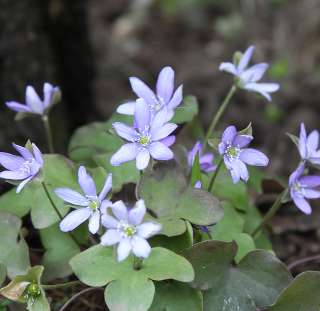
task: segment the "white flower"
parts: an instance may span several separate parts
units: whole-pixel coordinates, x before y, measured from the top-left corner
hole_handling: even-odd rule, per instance
[[[118,201],[112,205],[111,209],[115,217],[105,214],[102,217],[102,225],[108,229],[105,234],[101,238],[101,245],[108,246],[118,244],[117,253],[118,261],[122,261],[126,259],[131,251],[136,257],[143,258],[147,258],[151,252],[151,248],[146,239],[158,233],[161,229],[161,225],[153,222],[146,222],[142,223],[144,216],[146,212],[146,208],[143,200],[139,200],[133,208],[129,210],[127,208],[122,201]]]

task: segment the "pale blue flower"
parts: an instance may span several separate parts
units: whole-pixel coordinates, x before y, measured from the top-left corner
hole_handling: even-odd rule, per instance
[[[112,174],[109,174],[106,179],[103,188],[98,196],[95,183],[91,176],[87,174],[85,167],[80,166],[78,173],[78,182],[84,194],[84,195],[74,190],[67,188],[58,188],[54,190],[57,196],[66,202],[76,207],[76,209],[67,215],[60,223],[60,229],[64,232],[72,231],[82,223],[89,219],[89,231],[93,234],[97,233],[100,227],[101,214],[104,212],[105,208],[112,205],[110,201],[105,199],[112,187]]]
[[[161,228],[160,224],[152,222],[142,222],[146,212],[145,204],[143,200],[139,200],[133,208],[129,210],[122,201],[118,201],[113,204],[111,208],[114,217],[106,213],[102,218],[102,224],[108,229],[105,234],[101,238],[101,245],[108,246],[118,244],[117,253],[118,261],[122,261],[126,259],[131,252],[137,257],[142,258],[147,258],[151,252],[151,248],[146,239],[160,232]]]
[[[129,142],[123,145],[111,158],[110,163],[114,166],[118,166],[121,164],[135,159],[137,169],[142,170],[147,167],[151,157],[157,160],[171,160],[174,156],[173,152],[168,147],[175,141],[170,134],[177,128],[177,125],[172,123],[167,123],[170,118],[165,108],[158,112],[152,118],[152,114],[147,104],[144,99],[138,99],[136,103],[134,122],[134,126],[131,127],[123,123],[117,122],[113,123],[113,127],[118,135]]]
[[[214,156],[212,153],[207,153],[203,154],[202,149],[203,149],[203,145],[199,140],[188,153],[188,164],[190,168],[192,168],[194,160],[198,152],[199,154],[199,162],[201,170],[207,173],[214,171],[216,169],[216,165],[213,164]]]
[[[305,127],[303,123],[301,123],[300,130],[299,142],[298,146],[300,155],[302,160],[307,161],[311,162],[309,163],[320,165],[320,157],[319,140],[319,133],[317,130],[313,130],[309,135],[307,135]]]
[[[254,50],[254,46],[250,46],[245,52],[238,63],[222,62],[219,67],[219,70],[224,71],[230,73],[236,77],[236,85],[240,88],[250,91],[256,92],[260,94],[265,97],[269,101],[271,101],[270,93],[276,92],[279,88],[279,84],[275,83],[258,83],[262,78],[269,66],[267,63],[260,63],[252,66],[248,68],[248,66]]]
[[[44,163],[41,151],[38,148],[35,144],[32,144],[32,152],[26,148],[15,144],[12,146],[19,152],[21,156],[18,156],[3,152],[0,152],[0,164],[7,170],[0,172],[0,178],[17,181],[22,181],[18,186],[16,192],[19,193],[26,185],[29,182],[37,176]]]
[[[23,104],[13,101],[6,102],[7,107],[14,111],[19,112],[35,114],[41,115],[41,116],[45,115],[50,108],[56,101],[56,96],[60,97],[60,89],[48,83],[44,83],[43,89],[44,97],[42,101],[32,86],[27,86],[26,91],[25,100],[25,104]]]
[[[174,110],[182,101],[183,97],[182,92],[183,87],[181,84],[174,93],[174,78],[175,74],[173,69],[168,66],[162,69],[159,74],[156,86],[156,93],[153,92],[150,87],[146,85],[143,81],[136,77],[129,78],[132,89],[139,98],[143,98],[149,107],[152,113],[153,114],[159,111],[163,108],[165,108],[169,111]],[[130,115],[134,115],[135,109],[135,101],[130,101],[119,106],[117,110],[118,113]]]

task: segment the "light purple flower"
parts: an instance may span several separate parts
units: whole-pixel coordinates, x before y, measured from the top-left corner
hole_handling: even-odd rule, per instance
[[[265,63],[260,63],[252,66],[248,68],[248,66],[254,50],[254,46],[250,46],[245,52],[238,63],[222,62],[218,69],[230,73],[236,77],[236,83],[238,87],[251,91],[259,93],[263,96],[269,101],[271,101],[271,97],[269,93],[276,92],[279,88],[279,84],[273,83],[258,83],[262,78],[267,69],[268,69],[269,65]]]
[[[18,156],[3,152],[0,152],[0,164],[7,170],[0,172],[0,178],[9,180],[22,181],[18,186],[16,192],[20,193],[22,189],[26,186],[26,184],[36,177],[44,163],[41,152],[35,144],[32,144],[32,152],[26,148],[13,143],[13,147],[19,152],[21,156]]]
[[[239,135],[235,126],[230,126],[225,129],[222,136],[222,140],[218,147],[220,153],[223,157],[224,162],[227,168],[230,172],[234,183],[238,183],[240,179],[247,181],[249,176],[246,164],[256,166],[267,166],[269,161],[267,157],[261,152],[255,149],[251,148],[244,148],[252,141],[253,137],[249,135]]]
[[[302,159],[303,160],[308,161],[313,164],[320,164],[320,149],[318,149],[319,145],[319,133],[317,130],[313,130],[309,135],[307,135],[305,127],[303,123],[301,123],[300,128],[300,134],[298,148],[299,146],[299,152]]]
[[[160,232],[161,228],[161,225],[153,222],[142,222],[146,212],[146,208],[143,200],[139,200],[133,208],[129,210],[127,208],[122,201],[115,202],[111,208],[114,217],[108,214],[103,215],[102,220],[102,224],[108,229],[105,234],[101,238],[101,245],[108,246],[118,244],[117,253],[118,261],[123,261],[128,257],[131,251],[136,257],[143,258],[147,258],[151,252],[151,248],[146,239]]]
[[[78,171],[78,182],[84,194],[83,195],[74,190],[67,188],[61,188],[55,189],[56,195],[64,201],[78,207],[66,216],[60,223],[60,229],[64,232],[72,231],[82,223],[89,219],[89,231],[93,234],[97,233],[100,227],[100,221],[101,215],[107,207],[113,205],[110,201],[105,199],[112,187],[112,174],[109,174],[106,179],[103,188],[98,196],[95,183],[91,176],[87,174],[85,167],[81,166]]]
[[[211,153],[207,153],[203,155],[202,152],[203,147],[202,143],[198,141],[194,146],[188,153],[188,164],[191,169],[197,153],[199,153],[199,161],[201,170],[208,173],[213,171],[217,168],[216,167],[213,163],[214,155]]]
[[[55,96],[60,93],[59,88],[52,85],[48,83],[44,83],[43,89],[44,97],[42,101],[32,86],[27,86],[26,91],[25,100],[25,104],[23,104],[13,101],[6,102],[7,107],[14,111],[41,115],[41,116],[45,115],[49,108],[54,104],[55,100]]]
[[[157,80],[156,89],[156,94],[152,91],[150,87],[146,85],[143,81],[136,77],[132,77],[129,79],[133,91],[139,98],[143,98],[148,105],[153,114],[166,107],[168,111],[173,110],[181,103],[183,98],[182,91],[183,87],[181,84],[174,93],[174,78],[175,74],[173,69],[168,66],[163,68],[160,72]],[[135,101],[130,101],[119,106],[117,110],[118,113],[130,115],[134,115],[135,107]]]
[[[313,176],[311,175],[307,176],[303,176],[304,168],[304,164],[300,164],[298,168],[290,175],[289,182],[290,195],[295,204],[300,210],[306,214],[311,214],[312,210],[310,204],[306,199],[315,199],[320,198],[320,191],[315,188],[320,187],[320,176]]]
[[[134,127],[129,127],[128,125],[118,122],[113,123],[113,127],[119,136],[130,142],[123,145],[111,158],[110,163],[114,166],[118,166],[122,163],[136,159],[136,166],[138,170],[142,170],[147,167],[151,156],[155,160],[171,160],[174,156],[173,152],[167,147],[175,141],[169,136],[177,127],[177,125],[172,123],[168,123],[168,114],[165,108],[161,110],[152,118],[148,105],[143,99],[137,99],[134,118]]]

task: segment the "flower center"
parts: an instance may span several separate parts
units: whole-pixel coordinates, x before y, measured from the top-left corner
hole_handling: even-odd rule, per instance
[[[97,210],[99,206],[99,202],[96,200],[90,200],[89,203],[89,207],[93,210]]]
[[[231,146],[228,146],[225,153],[226,153],[227,157],[231,160],[237,159],[239,158],[240,148],[236,147],[229,145]]]
[[[31,304],[33,304],[35,302],[36,298],[40,296],[41,294],[41,290],[38,284],[34,283],[30,283],[26,288],[23,294],[24,299],[29,300],[31,300]]]
[[[297,180],[292,186],[292,190],[295,192],[299,194],[302,194],[303,190],[301,185]]]
[[[118,225],[118,231],[120,231],[122,236],[128,238],[132,238],[135,234],[137,230],[136,230],[135,226],[133,226],[124,221],[120,221]]]
[[[139,138],[139,143],[143,146],[147,146],[150,142],[150,137],[146,135],[141,135]]]

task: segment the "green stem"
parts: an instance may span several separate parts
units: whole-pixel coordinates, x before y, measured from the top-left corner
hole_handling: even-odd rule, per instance
[[[47,285],[41,285],[42,288],[46,290],[53,289],[62,288],[72,286],[74,286],[82,283],[79,281],[72,281],[70,282],[63,283],[59,284]]]
[[[211,178],[208,189],[209,192],[212,192],[214,183],[220,169],[223,163],[223,156],[219,161],[218,165]]]
[[[41,183],[48,199],[52,206],[58,216],[61,221],[63,218],[62,214],[60,212],[54,202],[45,183],[42,181]],[[80,244],[71,232],[68,232],[68,233],[74,242],[80,247],[82,246]]]
[[[275,214],[281,206],[282,204],[283,199],[285,198],[288,192],[288,188],[287,188],[280,194],[279,194],[277,198],[271,207],[268,211],[264,216],[261,222],[253,232],[252,235],[255,238],[260,231],[265,225]]]
[[[54,153],[54,147],[53,142],[52,133],[51,129],[48,115],[44,115],[42,118],[44,125],[46,133],[47,141],[50,153]]]
[[[203,151],[204,153],[207,147],[208,141],[215,129],[219,121],[225,110],[230,102],[230,101],[234,94],[237,89],[238,88],[234,85],[233,85],[226,96],[218,110],[213,119],[206,134],[205,139],[203,145]]]

